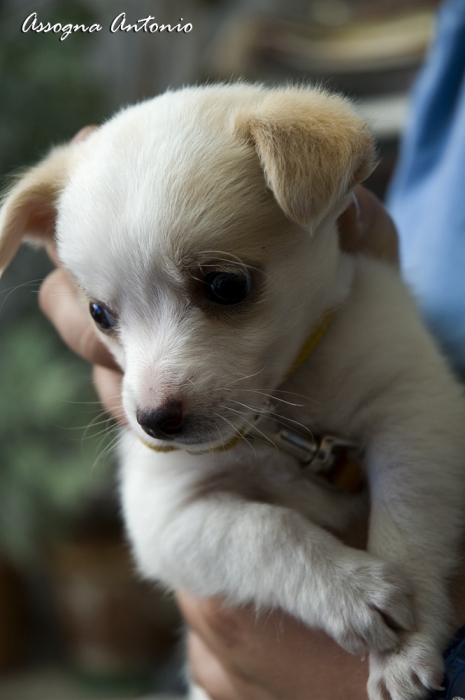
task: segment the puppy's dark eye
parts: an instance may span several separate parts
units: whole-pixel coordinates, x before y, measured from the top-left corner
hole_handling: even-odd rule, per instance
[[[90,302],[89,307],[90,313],[95,322],[101,330],[107,331],[112,329],[116,324],[116,319],[105,306],[96,302]]]
[[[236,272],[216,271],[208,274],[205,278],[204,283],[206,296],[212,301],[218,304],[225,305],[233,305],[242,302],[250,293],[252,286],[252,276],[247,272]]]

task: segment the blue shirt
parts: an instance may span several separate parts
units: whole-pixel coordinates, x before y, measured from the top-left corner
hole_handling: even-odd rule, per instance
[[[465,625],[455,635],[449,647],[444,654],[445,662],[445,675],[442,683],[444,690],[436,692],[432,697],[436,700],[452,700],[456,698],[460,699],[465,697]]]
[[[452,363],[461,374],[465,375],[465,0],[447,0],[440,8],[435,38],[424,66],[413,92],[410,119],[401,147],[399,163],[388,196],[388,206],[399,229],[401,258],[404,276],[410,284],[428,323],[446,351]]]
[[[403,139],[398,166],[388,194],[388,206],[398,227],[403,273],[415,293],[427,321],[441,343],[455,368],[465,377],[465,0],[447,0],[439,10],[436,34],[431,50],[413,92],[410,119]],[[457,634],[445,654],[446,668],[443,691],[433,694],[439,700],[451,700],[455,697],[465,697],[465,626]]]

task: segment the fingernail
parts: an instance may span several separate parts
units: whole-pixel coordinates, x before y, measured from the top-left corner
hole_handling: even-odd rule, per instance
[[[356,212],[357,223],[359,223],[361,218],[361,210],[359,202],[356,194],[353,191],[352,196],[352,197]]]

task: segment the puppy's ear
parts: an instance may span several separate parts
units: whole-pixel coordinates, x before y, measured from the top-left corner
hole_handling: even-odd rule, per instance
[[[348,101],[343,98],[317,89],[286,88],[281,90],[270,91],[256,107],[241,111],[235,115],[235,127],[238,133],[254,144],[264,171],[266,180],[278,203],[288,217],[305,227],[310,227],[317,223],[358,183],[367,177],[375,166],[375,155],[373,139],[366,125],[356,113]]]
[[[56,215],[56,206],[59,195],[67,181],[71,156],[76,146],[73,144],[53,149],[43,161],[30,169],[22,176],[16,182],[4,198],[0,212],[0,276],[14,256],[25,235],[33,240],[45,243],[51,240],[54,234]]]

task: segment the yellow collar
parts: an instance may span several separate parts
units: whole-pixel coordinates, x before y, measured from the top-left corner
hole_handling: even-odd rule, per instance
[[[309,336],[303,345],[298,355],[285,376],[286,379],[290,377],[304,362],[315,349],[324,336],[334,316],[334,310],[327,311],[322,319]]]
[[[289,378],[305,361],[315,349],[324,336],[334,316],[334,310],[329,310],[324,316],[305,341],[298,355],[285,375],[285,379]],[[246,431],[241,430],[225,445],[220,446],[203,451],[195,452],[190,454],[199,454],[224,452],[234,447],[242,438]],[[182,449],[174,446],[158,446],[147,443],[141,439],[144,445],[157,452],[169,452]]]

